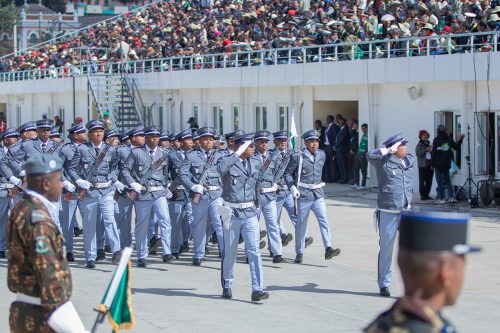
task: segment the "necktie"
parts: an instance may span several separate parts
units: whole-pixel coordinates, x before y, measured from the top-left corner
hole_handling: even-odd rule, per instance
[[[154,150],[150,150],[149,153],[150,153],[150,157],[153,158],[154,154]]]
[[[248,160],[246,160],[245,159],[244,164],[245,169],[250,176],[251,173],[250,164]]]
[[[99,156],[100,149],[97,147],[95,147],[96,158],[98,156]]]
[[[42,143],[41,146],[43,154],[44,153],[46,152],[47,144],[46,143]]]

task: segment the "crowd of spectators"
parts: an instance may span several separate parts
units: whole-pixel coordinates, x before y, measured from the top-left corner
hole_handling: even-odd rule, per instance
[[[477,35],[474,39],[471,47],[471,39],[466,37],[446,38],[450,35],[500,30],[500,6],[498,0],[394,0],[302,0],[215,0],[159,1],[136,12],[132,11],[118,18],[87,27],[79,33],[23,52],[18,56],[0,59],[0,72],[31,70],[57,69],[69,72],[81,64],[91,64],[94,71],[102,64],[117,63],[128,63],[133,60],[178,57],[177,66],[186,66],[189,61],[181,60],[188,56],[195,56],[198,68],[214,66],[214,62],[205,60],[207,55],[220,54],[222,58],[217,61],[229,60],[232,52],[253,51],[263,50],[243,61],[252,61],[251,65],[258,65],[264,62],[289,62],[288,56],[278,59],[260,55],[270,49],[295,48],[292,62],[306,61],[302,57],[308,57],[307,61],[318,61],[319,56],[325,61],[388,56],[394,57],[406,55],[406,46],[410,45],[412,55],[457,52],[467,52],[472,47],[487,52],[497,44],[491,35]],[[379,47],[368,49],[367,44],[356,44],[357,42],[394,39],[390,44],[381,42]],[[319,55],[316,49],[303,53],[302,46],[327,45]],[[396,40],[405,37],[410,37],[410,43]],[[151,69],[158,68],[152,61]]]

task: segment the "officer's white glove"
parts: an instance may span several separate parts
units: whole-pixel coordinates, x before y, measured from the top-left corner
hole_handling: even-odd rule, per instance
[[[167,199],[171,199],[173,196],[172,192],[169,192],[171,191],[167,189],[166,197]]]
[[[26,173],[25,174],[25,170],[21,170],[19,174],[20,177],[25,177]]]
[[[290,188],[292,196],[297,199],[300,197],[300,193],[296,186],[293,186]]]
[[[388,151],[391,155],[392,154],[396,153],[398,148],[401,144],[401,142],[398,142],[396,143],[390,147],[389,146]]]
[[[125,185],[119,181],[116,181],[114,184],[116,190],[120,193],[122,193],[125,188]]]
[[[130,186],[135,192],[139,193],[141,192],[143,187],[138,183],[134,182],[130,184]]]
[[[9,178],[9,182],[14,185],[17,186],[21,186],[22,184],[22,180],[14,176],[12,176]]]
[[[91,183],[85,180],[81,179],[80,179],[76,181],[77,185],[81,188],[85,190],[91,189],[89,188],[93,185]]]
[[[75,192],[76,188],[77,187],[70,182],[68,181],[63,181],[64,188],[68,191],[72,193]]]
[[[198,184],[196,184],[191,187],[191,191],[195,192],[196,193],[203,194],[203,189],[204,189],[202,185]]]
[[[252,145],[252,141],[246,141],[236,150],[235,154],[239,157],[241,156],[250,145],[251,143]]]

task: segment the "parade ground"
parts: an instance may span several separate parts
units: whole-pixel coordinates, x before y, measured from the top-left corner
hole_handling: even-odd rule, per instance
[[[160,255],[149,257],[147,269],[132,267],[132,302],[137,326],[132,332],[359,332],[381,311],[388,308],[403,291],[396,262],[393,271],[392,298],[382,298],[378,296],[377,272],[378,237],[373,226],[373,213],[376,202],[376,192],[351,190],[347,185],[328,185],[326,205],[335,247],[340,247],[343,253],[329,261],[324,261],[324,251],[317,222],[312,215],[309,220],[308,235],[314,237],[314,242],[305,252],[303,265],[291,263],[295,255],[292,241],[284,250],[284,257],[289,258],[289,263],[273,264],[267,248],[263,249],[264,283],[271,298],[261,303],[250,303],[250,275],[248,266],[244,263],[243,243],[236,267],[232,300],[221,300],[220,263],[215,246],[210,245],[210,253],[200,268],[191,266],[191,253],[182,255],[180,259],[169,264],[163,264]],[[445,316],[452,321],[460,332],[493,332],[500,326],[500,210],[496,208],[471,209],[465,203],[452,206],[458,210],[472,213],[469,242],[483,246],[483,253],[467,256],[466,277],[461,295],[456,306],[445,310]],[[110,263],[110,254],[92,270],[84,268],[86,262],[82,256],[82,236],[76,238],[77,262],[70,265],[73,278],[72,300],[88,330],[92,327],[96,314],[93,310],[100,303],[115,266]],[[0,332],[8,332],[9,307],[15,296],[6,288],[7,261],[0,258]],[[428,201],[420,202],[417,197],[413,204],[416,209],[441,209],[445,207]],[[98,332],[110,332],[111,326],[106,322],[99,327]],[[287,231],[294,232],[285,212]]]

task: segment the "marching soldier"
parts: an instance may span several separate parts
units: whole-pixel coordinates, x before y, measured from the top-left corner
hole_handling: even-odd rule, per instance
[[[274,182],[274,174],[278,166],[278,156],[267,150],[267,146],[269,141],[270,132],[266,131],[257,131],[254,136],[255,148],[255,157],[261,162],[262,166],[258,174],[256,188],[258,189],[257,196],[259,212],[264,216],[269,244],[269,249],[274,263],[280,263],[284,262],[282,255],[282,246],[280,233],[277,216],[276,195],[277,186]]]
[[[61,177],[62,161],[55,155],[37,154],[31,157],[26,161],[25,168],[27,179],[27,188],[21,201],[15,206],[9,219],[8,232],[9,238],[8,285],[10,291],[16,293],[16,300],[11,304],[9,321],[11,332],[86,332],[82,323],[71,301],[72,285],[71,273],[63,253],[62,243],[63,239],[58,227],[54,222],[54,217],[57,213],[57,207],[54,203],[60,200],[62,188]]]
[[[302,263],[305,246],[305,239],[309,214],[312,209],[318,221],[325,250],[325,260],[328,260],[340,254],[340,249],[332,247],[330,231],[328,219],[326,213],[323,188],[325,184],[321,181],[323,164],[325,163],[325,155],[323,151],[319,149],[319,132],[312,130],[301,135],[306,147],[302,151],[293,154],[285,171],[285,180],[293,196],[296,200],[298,215],[297,221],[295,227],[295,238],[296,256],[295,263]]]
[[[226,142],[227,146],[223,151],[224,152],[224,156],[227,156],[235,152],[235,144],[233,138],[238,135],[238,136],[241,135],[245,134],[245,131],[240,130],[236,130],[238,131],[231,132],[224,135],[225,137]]]
[[[193,238],[194,253],[193,258],[193,266],[199,266],[205,254],[207,223],[209,218],[217,235],[219,250],[222,254],[223,238],[222,225],[217,207],[223,203],[220,197],[222,193],[221,180],[216,165],[218,161],[223,155],[217,148],[214,148],[214,136],[216,133],[215,129],[210,127],[203,127],[198,130],[197,133],[200,149],[194,149],[188,153],[179,170],[180,181],[185,188],[190,190],[192,198],[193,223],[191,231]]]
[[[367,152],[367,156],[368,162],[374,166],[377,177],[379,190],[377,198],[377,209],[375,213],[377,228],[379,232],[379,245],[380,247],[378,259],[378,283],[380,295],[384,297],[389,297],[390,295],[392,257],[394,244],[401,216],[401,211],[411,209],[411,204],[413,188],[412,173],[413,173],[414,157],[408,153],[407,143],[402,134],[396,134],[387,139],[383,144],[382,148],[373,149]]]
[[[119,144],[120,143],[119,138],[119,134],[113,129],[108,129],[110,130],[106,130],[104,134],[104,139],[105,143],[112,146],[116,148]]]
[[[187,158],[187,154],[191,151],[193,145],[192,136],[192,131],[188,129],[181,132],[176,135],[176,141],[180,141],[180,149],[174,150],[171,151],[169,157],[171,162],[170,165],[170,173],[172,177],[172,184],[169,186],[173,195],[172,199],[169,203],[170,214],[172,222],[172,242],[171,247],[173,254],[176,258],[184,251],[186,251],[186,247],[189,235],[189,218],[188,214],[192,211],[191,202],[189,199],[189,193],[182,184],[180,180],[179,173],[183,161]]]
[[[173,258],[171,251],[171,222],[169,214],[167,199],[172,196],[167,187],[166,181],[169,170],[169,163],[168,152],[158,147],[160,132],[156,126],[152,126],[145,129],[146,144],[142,147],[134,147],[125,163],[123,171],[123,177],[132,190],[136,192],[136,200],[134,201],[136,214],[136,220],[135,233],[137,254],[138,258],[137,267],[147,267],[146,261],[148,254],[148,227],[153,213],[159,226],[163,251],[163,263],[171,262]]]
[[[232,299],[232,286],[234,278],[234,266],[236,259],[239,236],[242,235],[245,242],[245,248],[251,274],[252,286],[251,301],[260,301],[269,298],[269,294],[263,290],[263,270],[259,246],[260,240],[260,230],[257,216],[258,212],[255,202],[257,198],[256,187],[259,171],[262,166],[261,160],[254,158],[253,133],[233,137],[236,152],[221,159],[218,164],[217,169],[222,178],[223,188],[222,196],[224,200],[221,210],[226,212],[222,214],[223,221],[224,239],[225,243],[222,258],[221,276],[223,292],[222,297],[226,299]]]
[[[118,262],[120,253],[120,240],[114,216],[114,204],[113,197],[115,186],[113,186],[117,180],[117,167],[118,161],[115,148],[103,142],[104,134],[104,123],[99,120],[92,120],[86,124],[90,139],[88,143],[79,145],[77,152],[70,164],[68,172],[70,176],[79,188],[78,192],[79,206],[82,216],[84,228],[84,250],[88,268],[95,268],[95,262],[97,258],[97,249],[96,228],[101,219],[112,251],[112,262]],[[101,218],[98,217],[101,212]]]
[[[65,242],[66,250],[66,257],[69,262],[75,262],[73,251],[74,230],[76,219],[76,211],[78,203],[78,199],[76,193],[76,186],[68,181],[72,178],[67,174],[72,161],[78,150],[78,146],[87,142],[88,138],[86,129],[83,125],[79,124],[72,127],[68,130],[70,141],[63,146],[61,150],[61,156],[63,164],[63,173],[69,184],[63,189],[64,199],[62,202],[62,217],[61,226]]]
[[[0,258],[6,258],[7,242],[7,224],[8,212],[12,205],[12,198],[9,194],[9,190],[15,186],[10,183],[8,179],[4,177],[0,170],[0,240]],[[4,157],[8,150],[8,148],[17,143],[19,136],[15,128],[9,128],[0,134],[0,138],[3,144],[3,147],[0,151],[0,160]]]
[[[50,133],[49,139],[50,139],[55,142],[62,142],[64,141],[61,136],[61,134],[56,128],[52,128],[51,131],[51,135]]]
[[[171,149],[171,144],[170,146],[171,141],[170,136],[168,131],[165,130],[161,132],[160,137],[160,142],[159,144],[160,148],[163,148],[168,150]]]
[[[274,154],[277,153],[278,158],[277,163],[278,167],[274,175],[274,181],[277,185],[276,200],[277,220],[279,224],[280,231],[280,235],[282,246],[287,246],[293,238],[292,233],[287,233],[281,218],[282,209],[285,208],[288,214],[294,228],[298,217],[295,215],[294,208],[293,198],[290,191],[287,186],[284,179],[284,172],[291,156],[292,151],[288,149],[288,135],[286,131],[279,131],[274,133],[273,134],[273,142],[275,146],[270,152]],[[306,238],[306,247],[308,246]]]
[[[377,317],[364,331],[368,333],[404,332],[411,333],[443,332],[452,333],[457,331],[453,325],[441,315],[443,308],[455,304],[461,289],[464,276],[466,253],[481,251],[479,247],[466,244],[469,215],[464,214],[439,212],[424,212],[418,213],[404,212],[401,216],[398,261],[404,285],[404,296],[397,300],[390,309]]]

